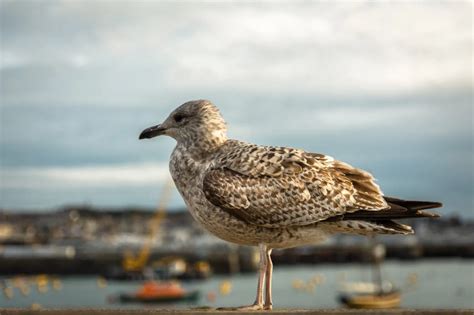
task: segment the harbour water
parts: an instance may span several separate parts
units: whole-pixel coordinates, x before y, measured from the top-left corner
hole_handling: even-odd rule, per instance
[[[130,282],[108,281],[105,286],[98,285],[97,277],[69,277],[61,278],[61,288],[54,289],[50,284],[48,290],[40,293],[34,285],[27,296],[22,295],[17,287],[13,289],[13,296],[9,299],[0,294],[0,307],[30,307],[34,304],[38,304],[42,307],[99,307],[103,308],[126,307],[162,307],[235,306],[253,302],[256,286],[256,278],[254,274],[239,274],[232,276],[214,276],[207,280],[183,283],[186,289],[200,289],[203,295],[196,303],[190,304],[180,303],[172,305],[161,305],[118,304],[112,303],[108,297],[120,292],[133,291],[140,286],[141,282]],[[425,308],[474,308],[474,265],[472,260],[451,260],[397,261],[388,261],[384,263],[382,272],[385,279],[391,281],[403,290],[402,307]],[[275,307],[335,308],[340,306],[337,301],[337,294],[343,282],[370,280],[370,270],[368,266],[355,264],[330,265],[276,266],[274,272],[273,290]]]

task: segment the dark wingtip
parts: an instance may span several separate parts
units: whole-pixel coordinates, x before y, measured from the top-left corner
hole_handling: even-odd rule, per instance
[[[432,204],[436,205],[432,208],[438,208],[443,207],[443,204],[440,202],[435,202]]]
[[[443,206],[443,204],[439,202],[426,201],[408,200],[404,200],[396,198],[384,196],[384,199],[390,204],[392,204],[406,208],[410,210],[424,210],[428,209],[439,208]]]
[[[443,204],[439,202],[421,201],[416,205],[414,205],[414,208],[418,210],[430,209],[439,208],[443,206]]]

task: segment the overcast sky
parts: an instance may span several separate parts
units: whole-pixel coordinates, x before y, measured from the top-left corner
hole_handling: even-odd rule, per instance
[[[315,2],[305,1],[258,2],[144,1],[4,1],[0,1],[1,61],[0,65],[1,113],[1,207],[11,209],[53,209],[64,204],[87,204],[103,206],[155,206],[161,185],[168,178],[167,161],[174,144],[171,139],[136,140],[141,130],[164,119],[173,108],[190,99],[206,98],[218,105],[229,125],[231,137],[264,144],[292,146],[328,154],[373,172],[387,195],[444,201],[446,212],[473,216],[473,208],[472,43],[472,3],[468,1]],[[171,207],[183,205],[176,193]]]

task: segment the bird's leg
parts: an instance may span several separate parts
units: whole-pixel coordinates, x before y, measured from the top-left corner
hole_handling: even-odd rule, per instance
[[[259,273],[256,299],[254,303],[254,305],[258,305],[263,307],[263,287],[266,274],[267,266],[267,256],[266,254],[267,250],[267,246],[263,244],[260,244],[259,247],[260,254]]]
[[[265,279],[265,276],[267,272],[267,257],[270,257],[267,254],[268,250],[266,245],[260,243],[259,247],[260,257],[259,270],[259,274],[257,288],[257,292],[255,302],[251,305],[236,307],[226,307],[218,308],[218,310],[236,310],[243,311],[262,310],[264,309],[263,300],[263,287]],[[270,308],[271,310],[271,305]]]
[[[270,247],[270,249],[266,249],[265,254],[266,261],[265,282],[265,300],[264,309],[267,310],[272,310],[272,276],[273,266],[271,258],[271,254],[272,250]]]

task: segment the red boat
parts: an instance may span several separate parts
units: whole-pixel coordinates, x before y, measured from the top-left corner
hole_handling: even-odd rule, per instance
[[[121,293],[118,299],[122,302],[135,302],[156,303],[165,302],[188,301],[194,301],[198,299],[200,295],[199,291],[196,290],[192,291],[187,291],[181,287],[181,285],[177,282],[162,282],[148,281],[139,289],[133,293]]]

